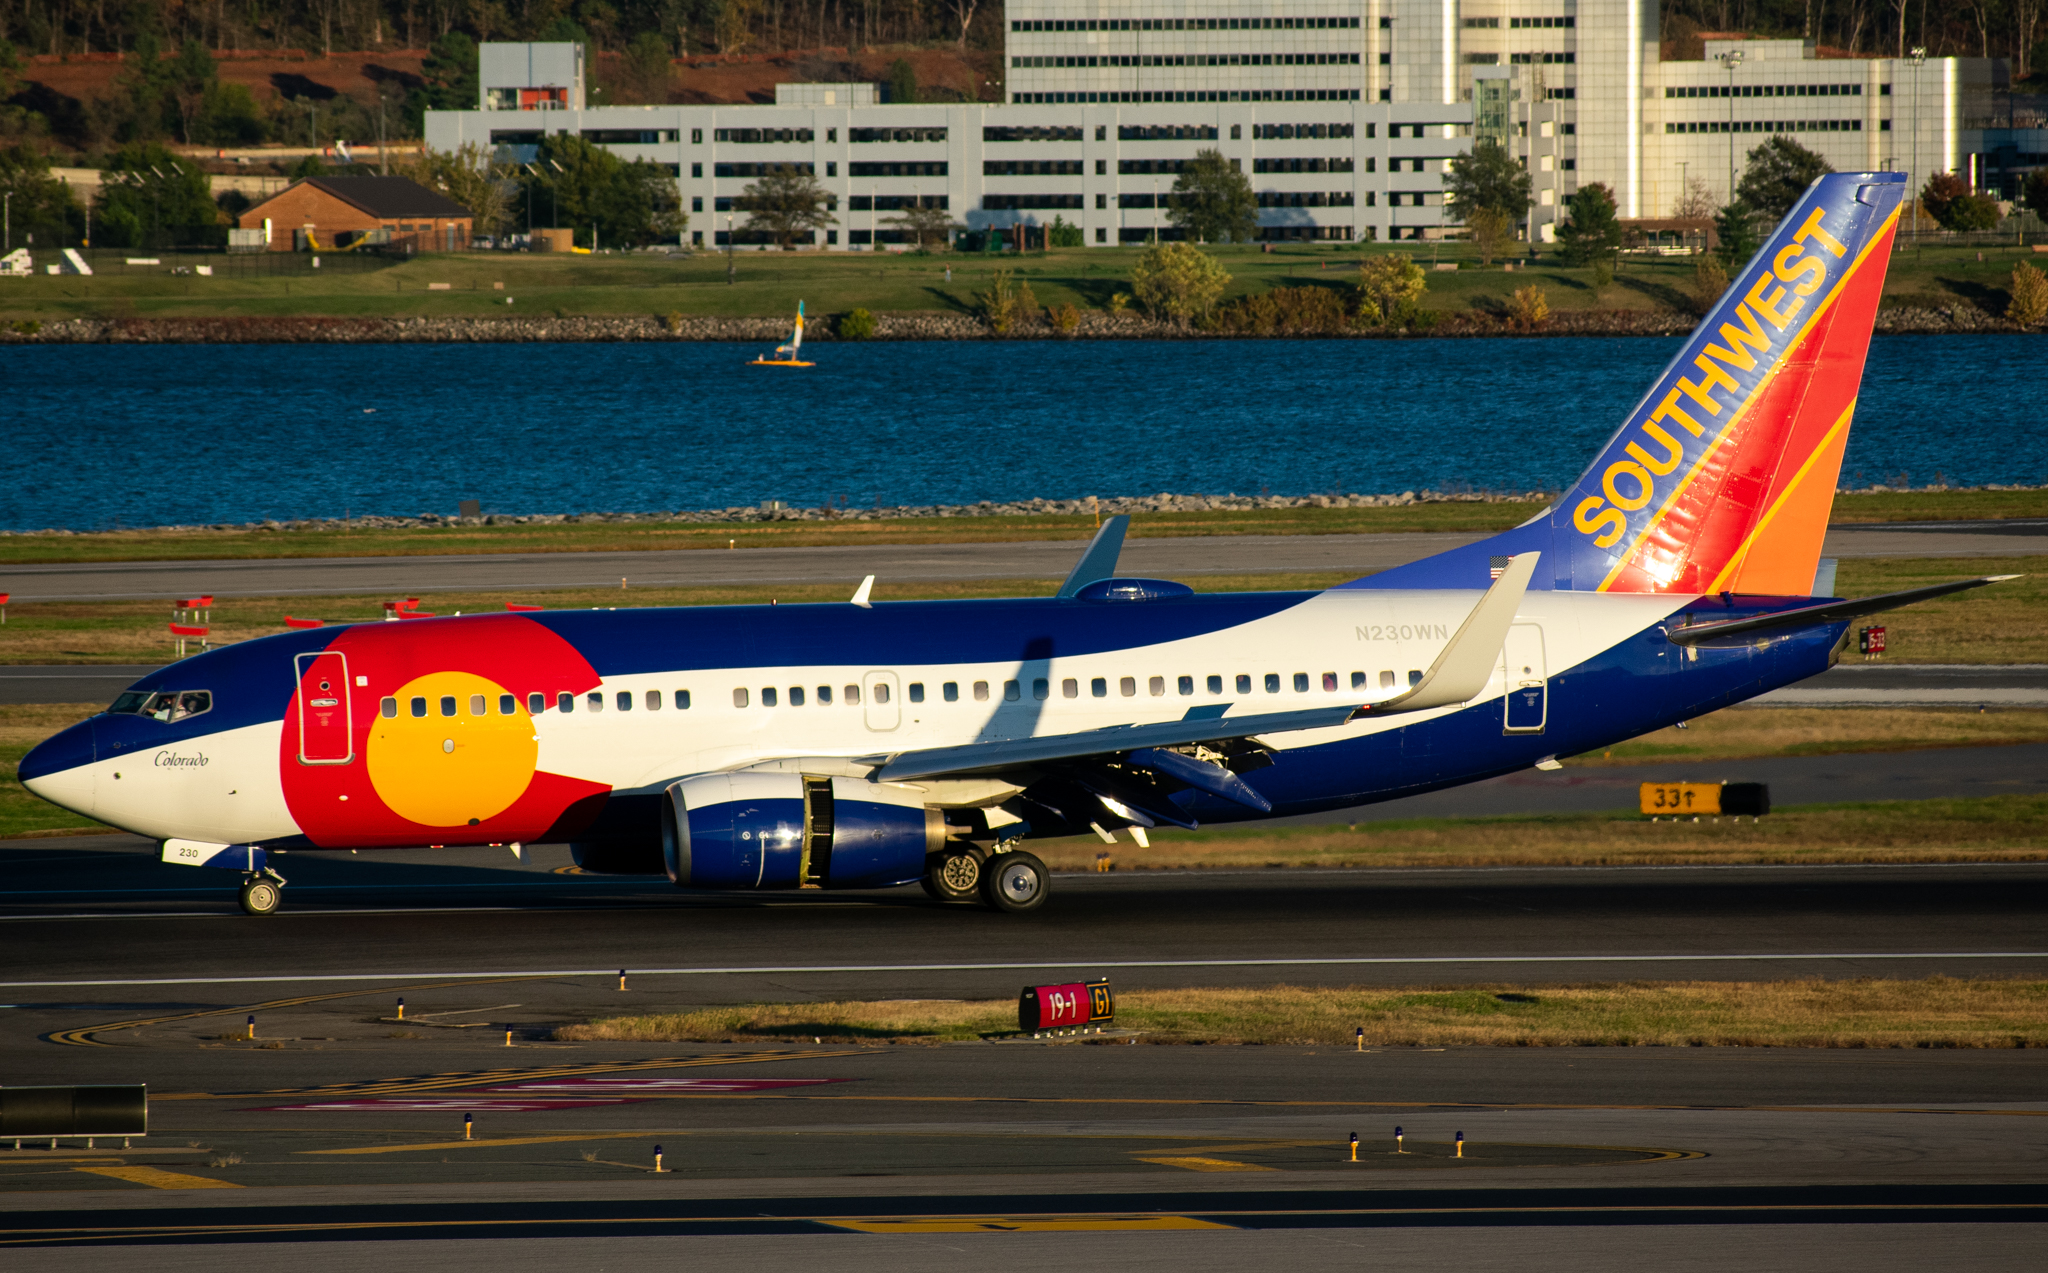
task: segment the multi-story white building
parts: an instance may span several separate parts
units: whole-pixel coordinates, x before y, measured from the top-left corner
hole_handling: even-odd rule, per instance
[[[970,230],[1048,223],[1056,216],[1081,227],[1090,246],[1165,237],[1164,196],[1197,149],[1217,148],[1251,178],[1266,238],[1336,240],[1431,237],[1446,225],[1442,173],[1479,138],[1507,145],[1531,170],[1536,203],[1527,230],[1548,241],[1571,193],[1588,182],[1608,185],[1624,218],[1670,217],[1692,178],[1725,203],[1751,149],[1776,133],[1790,135],[1840,169],[1907,169],[1917,186],[1935,171],[1970,170],[1966,102],[1989,87],[1996,65],[1987,59],[1820,59],[1802,41],[1709,40],[1701,61],[1660,61],[1655,0],[1011,0],[1002,105],[878,104],[871,85],[780,85],[775,106],[586,107],[579,45],[485,45],[479,110],[428,114],[429,144],[533,147],[544,133],[569,131],[674,172],[698,241],[721,242],[742,188],[776,164],[803,164],[838,198],[839,229],[820,234],[820,245],[859,248],[895,241],[885,217],[918,199],[938,199]]]

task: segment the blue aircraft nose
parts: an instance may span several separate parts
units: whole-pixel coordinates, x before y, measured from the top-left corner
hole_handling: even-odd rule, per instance
[[[26,786],[36,780],[92,764],[96,758],[93,721],[87,720],[57,733],[31,749],[19,764],[18,776]]]

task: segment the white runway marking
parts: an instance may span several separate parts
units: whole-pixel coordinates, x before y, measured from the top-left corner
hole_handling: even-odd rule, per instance
[[[2048,951],[1985,951],[1981,952],[1892,952],[1615,955],[1541,955],[1180,960],[1127,960],[964,963],[755,966],[627,969],[632,976],[679,976],[1076,969],[1080,970],[1194,968],[1579,964],[1871,961],[1994,959],[2048,959]],[[544,977],[618,976],[618,967],[603,968],[409,972],[142,979],[109,979],[0,982],[0,989],[181,985],[254,984]]]

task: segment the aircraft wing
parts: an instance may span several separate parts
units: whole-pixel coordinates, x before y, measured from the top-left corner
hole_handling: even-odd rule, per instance
[[[876,781],[904,781],[1028,766],[1139,750],[1226,741],[1288,731],[1335,727],[1353,719],[1361,710],[1358,704],[1342,704],[1307,710],[1228,717],[1219,710],[1197,707],[1179,721],[1139,725],[1117,726],[1060,735],[1001,740],[905,752],[890,756],[874,775]]]

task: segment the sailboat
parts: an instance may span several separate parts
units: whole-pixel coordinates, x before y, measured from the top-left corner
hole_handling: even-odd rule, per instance
[[[815,363],[800,359],[800,353],[804,327],[803,302],[800,301],[794,323],[793,333],[789,343],[777,346],[773,356],[758,356],[747,365],[761,366],[810,367]]]

